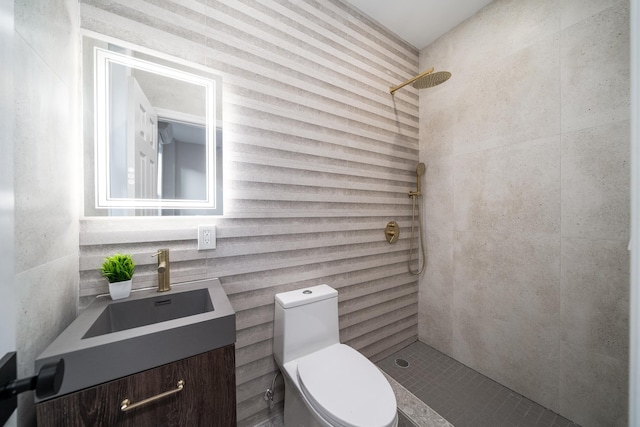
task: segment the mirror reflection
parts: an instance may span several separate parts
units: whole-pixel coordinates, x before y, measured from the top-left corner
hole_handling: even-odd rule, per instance
[[[94,97],[93,131],[95,143],[93,147],[95,186],[93,195],[85,190],[85,215],[151,215],[222,214],[222,130],[220,116],[221,78],[203,70],[95,39],[84,37],[85,70],[85,106],[89,106],[90,89]],[[90,150],[86,149],[85,168],[90,170],[87,160]],[[85,130],[89,126],[85,107]]]

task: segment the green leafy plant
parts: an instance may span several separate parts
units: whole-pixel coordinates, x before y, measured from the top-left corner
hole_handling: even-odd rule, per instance
[[[133,275],[135,266],[131,255],[116,253],[115,255],[106,257],[100,269],[101,274],[111,283],[126,281],[131,279]]]

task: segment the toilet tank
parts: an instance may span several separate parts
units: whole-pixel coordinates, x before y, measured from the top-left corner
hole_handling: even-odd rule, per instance
[[[276,294],[275,299],[274,342],[274,356],[277,362],[281,366],[285,363],[339,342],[338,309],[338,292],[326,284],[313,287]]]

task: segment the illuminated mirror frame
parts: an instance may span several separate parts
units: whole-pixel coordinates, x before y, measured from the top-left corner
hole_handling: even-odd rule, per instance
[[[134,209],[147,209],[151,208],[168,209],[215,209],[222,204],[222,200],[216,200],[217,179],[216,166],[216,149],[217,145],[216,136],[216,84],[214,80],[137,58],[125,55],[98,47],[94,47],[94,73],[95,82],[94,87],[95,111],[94,124],[95,128],[96,192],[96,209],[113,209],[117,208]],[[110,123],[109,109],[110,101],[110,92],[109,88],[111,64],[117,64],[143,71],[149,72],[202,86],[205,91],[206,153],[206,198],[201,200],[169,199],[148,199],[114,198],[110,197],[109,133]]]

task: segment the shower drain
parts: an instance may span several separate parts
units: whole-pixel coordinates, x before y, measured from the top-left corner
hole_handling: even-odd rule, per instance
[[[408,361],[404,359],[398,358],[399,359],[395,359],[395,363],[398,367],[402,368],[406,368],[409,366],[409,362]]]

